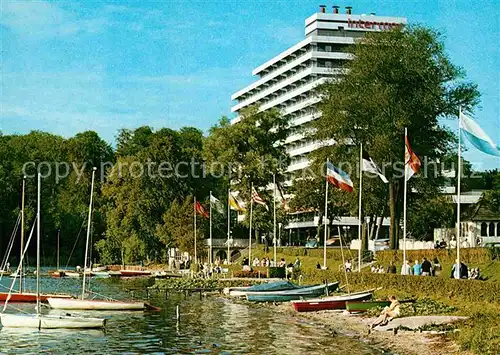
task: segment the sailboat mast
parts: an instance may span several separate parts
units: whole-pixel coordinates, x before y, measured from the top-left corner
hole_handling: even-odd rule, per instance
[[[59,264],[60,258],[59,260],[60,252],[60,229],[58,229],[57,236],[57,270],[59,270],[59,266],[60,262]]]
[[[37,184],[37,242],[37,259],[36,282],[36,314],[39,315],[40,313],[40,239],[41,209],[40,205],[41,193],[41,173],[38,173]]]
[[[25,188],[26,176],[23,176],[22,188],[21,209],[21,237],[20,256],[19,275],[20,279],[19,286],[19,293],[23,293],[23,264],[24,240],[24,219],[25,197]]]
[[[87,233],[86,242],[85,255],[83,273],[82,299],[83,301],[85,293],[86,277],[86,273],[87,263],[89,244],[90,235],[91,221],[92,214],[93,194],[94,185],[95,173],[97,168],[95,167],[94,166],[92,173],[91,189],[90,196],[89,211],[88,216]]]

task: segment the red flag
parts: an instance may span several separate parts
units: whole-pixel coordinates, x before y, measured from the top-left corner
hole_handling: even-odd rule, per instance
[[[415,174],[419,171],[421,164],[420,160],[417,156],[411,149],[408,138],[409,137],[405,136],[405,162],[406,176],[406,180],[408,180]]]
[[[205,209],[200,203],[199,201],[196,201],[195,206],[195,211],[202,216],[206,218],[209,218],[209,214],[208,213]]]

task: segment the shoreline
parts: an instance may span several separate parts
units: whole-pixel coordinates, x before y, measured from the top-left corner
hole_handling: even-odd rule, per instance
[[[341,311],[296,312],[288,302],[283,304],[275,305],[268,304],[259,306],[271,308],[276,311],[282,313],[298,318],[320,324],[328,329],[333,333],[338,333],[367,343],[375,347],[384,349],[399,354],[414,355],[420,355],[423,353],[430,353],[434,355],[457,354],[463,354],[467,355],[472,353],[464,351],[460,351],[458,344],[450,338],[436,332],[426,332],[399,330],[396,335],[391,331],[382,331],[372,330],[369,335],[368,330],[369,319],[359,315],[355,315],[345,314]]]

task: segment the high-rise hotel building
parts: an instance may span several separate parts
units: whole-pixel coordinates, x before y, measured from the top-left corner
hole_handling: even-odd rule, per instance
[[[381,16],[370,14],[355,15],[351,13],[351,8],[347,7],[344,13],[340,13],[338,5],[329,11],[325,6],[320,6],[320,10],[305,20],[305,38],[293,46],[254,69],[252,74],[258,77],[256,81],[233,94],[231,98],[236,102],[231,110],[237,115],[232,121],[233,125],[240,120],[239,111],[251,105],[258,105],[262,111],[277,107],[282,114],[289,117],[293,132],[285,142],[291,161],[287,171],[291,175],[307,167],[309,163],[308,154],[319,147],[321,143],[308,138],[304,126],[307,122],[317,119],[321,114],[313,108],[318,99],[313,93],[312,89],[326,80],[340,77],[343,73],[343,64],[352,57],[346,51],[346,47],[353,44],[356,39],[363,37],[366,32],[382,31],[406,24],[406,18]],[[285,242],[290,238],[296,242],[305,240],[307,236],[315,233],[318,219],[313,213],[297,215],[295,220],[286,227],[290,232],[285,235]],[[344,217],[339,223],[345,231],[358,223],[356,217]]]

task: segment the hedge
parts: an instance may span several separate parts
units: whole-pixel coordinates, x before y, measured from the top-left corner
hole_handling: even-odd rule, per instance
[[[298,257],[306,256],[317,257],[323,257],[324,253],[324,249],[322,248],[289,247],[283,248],[277,248],[277,253],[287,256]],[[332,260],[342,260],[342,252],[340,248],[327,248],[327,259]],[[352,250],[348,249],[343,251],[344,255],[346,259],[356,258],[358,254],[357,250]],[[273,251],[273,247],[269,247],[269,252]]]
[[[446,299],[457,299],[470,302],[480,301],[493,302],[500,302],[500,283],[474,280],[457,280],[449,278],[424,276],[408,276],[393,274],[387,274],[363,273],[348,273],[349,285],[356,289],[368,289],[381,287],[385,289],[420,297],[438,297]],[[325,280],[332,281],[337,280],[344,284],[345,278],[345,273],[331,270],[316,270],[303,273],[304,281],[317,283]]]
[[[456,259],[456,250],[442,249],[432,249],[428,250],[407,250],[406,254],[407,260],[413,261],[416,260],[421,260],[425,257],[429,260],[436,258],[442,263],[448,263],[453,264]],[[497,248],[465,248],[460,250],[460,259],[465,263],[481,264],[490,262],[495,258]],[[402,264],[403,260],[403,250],[384,250],[376,253],[375,258],[377,263],[388,264],[392,261]]]

